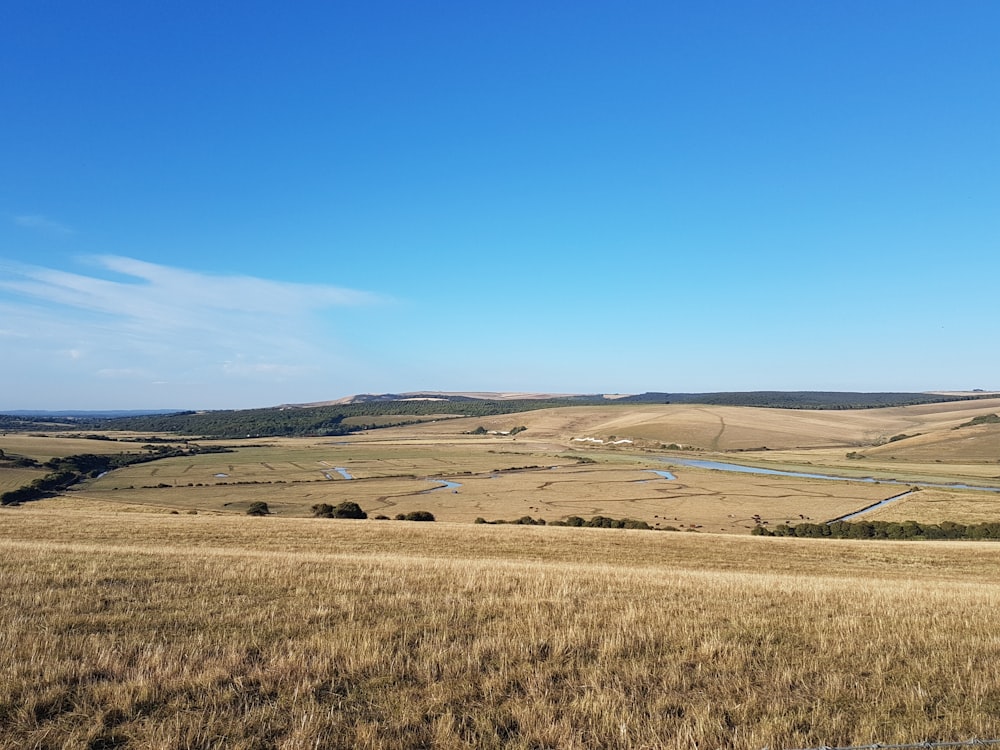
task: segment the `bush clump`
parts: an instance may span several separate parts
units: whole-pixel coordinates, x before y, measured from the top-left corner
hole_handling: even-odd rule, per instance
[[[489,521],[481,517],[475,519],[475,523],[499,525],[509,524],[514,525],[542,525],[599,528],[616,528],[650,530],[656,530],[644,521],[629,518],[619,519],[611,518],[598,515],[586,520],[578,516],[570,516],[564,520],[547,522],[542,518],[535,519],[530,516],[523,516],[512,521],[501,519]]]
[[[395,516],[395,520],[428,522],[432,522],[436,520],[433,514],[427,511],[418,510],[405,513],[400,513]]]
[[[325,503],[318,504],[311,506],[314,517],[345,519],[365,519],[368,517],[366,512],[356,503],[352,501],[346,501],[335,506]]]
[[[917,540],[1000,540],[1000,523],[992,522],[967,525],[948,521],[937,524],[924,524],[914,521],[895,522],[879,521],[862,521],[858,522],[837,521],[827,524],[803,523],[793,525],[779,524],[771,528],[756,526],[751,533],[760,536],[779,536],[807,538]]]
[[[252,516],[263,516],[270,515],[270,511],[267,503],[265,502],[258,501],[250,504],[246,512],[247,515]]]
[[[952,429],[961,429],[961,428],[987,424],[1000,424],[1000,415],[995,413],[993,414],[980,415]]]

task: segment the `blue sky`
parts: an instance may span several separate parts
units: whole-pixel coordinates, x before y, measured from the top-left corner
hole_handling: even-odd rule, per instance
[[[234,408],[322,400],[359,392],[442,390],[605,392],[741,390],[906,390],[999,388],[997,280],[1000,276],[1000,4],[991,1],[657,2],[78,3],[11,0],[0,16],[0,408]]]

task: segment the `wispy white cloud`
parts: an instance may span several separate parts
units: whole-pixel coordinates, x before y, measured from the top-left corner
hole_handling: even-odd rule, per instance
[[[104,368],[97,370],[95,374],[99,377],[111,379],[138,379],[148,381],[151,377],[151,372],[142,368],[132,368],[127,367],[123,368]]]
[[[125,276],[128,280],[114,280],[28,265],[7,265],[7,279],[0,280],[0,288],[39,301],[148,323],[160,328],[205,325],[205,313],[267,314],[285,317],[335,306],[369,304],[378,300],[376,295],[329,285],[282,282],[247,276],[216,276],[183,270],[118,256],[97,256],[93,262],[106,270]]]
[[[12,217],[14,223],[20,227],[42,231],[50,234],[65,235],[75,234],[75,230],[70,227],[41,215],[35,214],[31,215],[19,215]]]
[[[337,329],[330,324],[331,309],[379,304],[385,299],[371,293],[325,284],[285,282],[244,275],[214,275],[117,256],[101,256],[89,259],[94,271],[85,273],[0,261],[0,358],[71,368],[73,373],[87,373],[97,382],[141,381],[147,384],[218,384],[237,381],[284,382],[306,379],[316,380],[338,368]]]

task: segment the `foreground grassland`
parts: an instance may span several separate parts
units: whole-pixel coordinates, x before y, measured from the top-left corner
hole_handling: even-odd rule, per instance
[[[1000,547],[986,544],[862,543],[582,529],[82,512],[32,505],[0,512],[0,747],[285,748],[594,748],[774,748],[959,739],[1000,736]]]

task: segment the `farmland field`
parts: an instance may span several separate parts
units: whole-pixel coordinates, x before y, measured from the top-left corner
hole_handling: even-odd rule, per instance
[[[911,482],[998,484],[997,424],[961,425],[1000,408],[996,401],[838,413],[680,406],[582,407],[482,418],[455,418],[337,437],[192,441],[186,449],[213,449],[120,467],[49,498],[0,509],[0,747],[280,748],[584,748],[797,747],[1000,737],[1000,546],[989,542],[881,542],[752,537],[755,526],[831,519],[904,492]],[[870,513],[871,520],[996,522],[1000,494],[925,487]],[[16,459],[157,449],[129,441],[10,434],[0,437],[0,490],[33,480],[46,470],[15,468]],[[664,532],[471,523],[476,519],[564,519],[572,515],[639,519]],[[371,518],[431,510],[439,523],[312,518],[311,505],[357,501]],[[857,478],[849,481],[734,473],[684,466],[683,457]],[[269,518],[244,515],[253,502],[267,502]]]
[[[272,438],[202,441],[202,445],[227,448],[227,452],[175,457],[123,467],[74,487],[68,494],[78,504],[217,513],[244,513],[251,503],[266,502],[273,514],[309,517],[312,505],[354,501],[372,516],[427,510],[443,521],[512,520],[526,516],[552,521],[597,515],[642,520],[656,528],[678,528],[706,532],[749,533],[756,525],[830,520],[906,491],[901,485],[726,473],[670,464],[671,457],[716,458],[769,468],[912,482],[1000,485],[1000,425],[963,426],[974,417],[1000,411],[1000,398],[975,401],[841,412],[676,405],[635,405],[561,408],[491,417],[442,419],[334,438]],[[871,518],[926,521],[995,521],[999,494],[947,489],[935,495],[917,493],[878,510]],[[41,459],[84,452],[140,451],[142,443],[11,434],[0,438],[2,450]],[[15,487],[22,476],[0,468],[0,487]],[[513,437],[503,434],[516,427],[526,428]],[[673,471],[673,480],[652,472]]]
[[[45,475],[45,469],[17,468],[4,467],[0,472],[0,493],[17,488]]]
[[[843,542],[611,530],[97,512],[36,504],[0,511],[0,641],[4,646],[0,687],[1,747],[382,747],[586,748],[798,747],[996,736],[1000,723],[997,665],[1000,661],[1000,547],[987,544]]]

